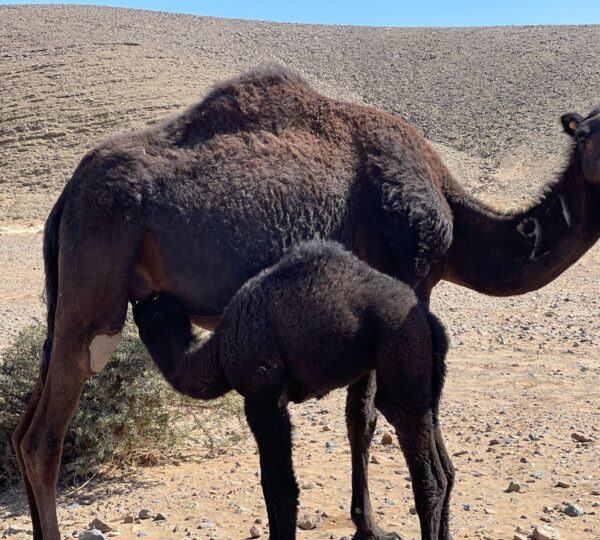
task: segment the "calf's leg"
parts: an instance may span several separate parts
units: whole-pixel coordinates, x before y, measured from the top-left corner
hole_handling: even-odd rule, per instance
[[[374,406],[374,400],[376,389],[375,372],[371,373],[349,387],[346,405],[346,418],[348,434],[351,449],[352,469],[352,484],[351,517],[357,529],[353,540],[402,540],[401,536],[394,532],[385,532],[376,525],[369,494],[368,479],[369,448],[373,437],[377,419],[377,412]]]
[[[292,428],[286,405],[279,404],[279,395],[270,394],[245,397],[245,412],[250,427],[255,437],[259,449],[261,472],[261,482],[269,519],[270,536],[271,540],[294,540],[296,533],[297,512],[299,492],[294,474],[292,460],[292,445],[291,434]]]

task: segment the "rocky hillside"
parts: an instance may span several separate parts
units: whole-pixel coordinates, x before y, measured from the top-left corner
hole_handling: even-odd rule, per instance
[[[371,104],[398,114],[417,125],[440,149],[457,175],[477,193],[507,202],[527,196],[560,165],[566,142],[556,122],[560,114],[573,108],[585,113],[600,102],[600,67],[600,26],[437,29],[370,28],[248,22],[130,10],[72,6],[0,6],[0,225],[3,229],[41,224],[56,196],[85,151],[110,134],[147,125],[198,101],[214,82],[261,63],[275,61],[300,71],[317,89],[330,96]]]

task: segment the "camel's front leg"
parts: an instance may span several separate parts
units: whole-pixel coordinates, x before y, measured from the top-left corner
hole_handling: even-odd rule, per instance
[[[394,532],[385,532],[376,525],[370,500],[368,484],[368,472],[369,450],[376,424],[377,412],[374,406],[374,399],[376,390],[375,371],[371,373],[348,388],[348,392],[346,408],[346,418],[352,458],[352,486],[351,517],[357,529],[353,540],[402,540],[402,536]]]

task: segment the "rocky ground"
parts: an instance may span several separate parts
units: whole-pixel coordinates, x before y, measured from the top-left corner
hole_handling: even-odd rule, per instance
[[[311,83],[328,95],[368,103],[399,114],[413,122],[432,139],[459,179],[474,193],[497,204],[514,205],[529,201],[560,165],[568,146],[556,120],[566,109],[587,112],[600,103],[599,26],[456,29],[388,29],[267,24],[98,8],[0,5],[0,349],[36,317],[43,317],[42,293],[41,226],[49,208],[85,150],[112,133],[147,125],[198,100],[212,82],[272,59],[302,72]],[[537,526],[548,525],[560,530],[560,539],[600,539],[600,396],[598,280],[600,253],[597,246],[549,287],[518,298],[492,299],[445,283],[436,288],[433,308],[445,321],[453,341],[442,411],[444,433],[458,472],[452,503],[452,529],[455,538],[505,539],[526,538]],[[266,538],[266,514],[261,498],[254,442],[249,438],[213,458],[203,448],[188,448],[177,462],[160,467],[112,471],[77,490],[62,490],[58,507],[64,534],[85,530],[95,517],[112,526],[124,538],[244,538],[260,532]],[[349,520],[350,468],[343,416],[343,391],[293,408],[296,464],[301,491],[301,516],[307,515],[300,538],[338,538],[353,531]],[[370,467],[372,496],[381,525],[418,538],[418,520],[411,510],[410,478],[396,443],[386,446],[380,441],[391,429],[381,420]],[[24,498],[15,490],[0,494],[0,529],[26,539],[29,526]],[[150,510],[151,518],[137,519],[143,509]]]

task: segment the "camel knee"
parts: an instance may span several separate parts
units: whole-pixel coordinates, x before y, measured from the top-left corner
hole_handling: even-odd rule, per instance
[[[93,374],[99,373],[107,364],[118,345],[123,335],[119,332],[113,335],[103,334],[97,334],[91,341],[88,348],[89,354],[89,368]]]

